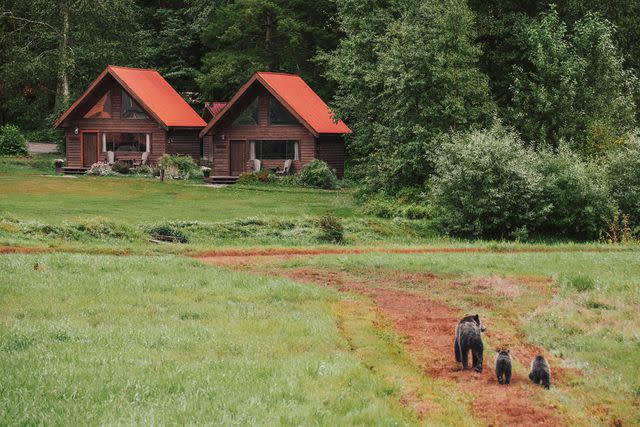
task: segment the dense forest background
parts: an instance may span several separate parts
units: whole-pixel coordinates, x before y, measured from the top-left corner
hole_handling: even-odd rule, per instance
[[[475,135],[475,142],[517,140],[517,145],[539,153],[550,153],[572,167],[579,161],[583,170],[637,136],[640,95],[640,3],[636,0],[558,0],[550,2],[507,0],[0,0],[0,124],[11,123],[26,131],[47,132],[51,122],[108,64],[156,68],[190,102],[227,100],[250,75],[259,70],[283,71],[300,74],[355,131],[347,142],[350,177],[360,182],[365,192],[395,197],[407,190],[416,198],[421,192],[435,198],[447,184],[444,175],[455,166],[438,164],[438,157],[457,142],[481,128],[489,131]],[[505,228],[515,230],[519,223],[534,224],[530,217]],[[635,208],[640,219],[640,197]],[[507,172],[493,170],[499,178]],[[480,156],[469,151],[469,160]],[[487,144],[490,151],[500,143]]]

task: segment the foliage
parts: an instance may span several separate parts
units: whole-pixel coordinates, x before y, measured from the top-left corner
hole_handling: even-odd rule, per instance
[[[257,177],[255,173],[251,173],[245,172],[239,175],[237,182],[239,184],[254,184],[258,182],[258,181]]]
[[[200,170],[202,171],[204,177],[209,177],[212,170],[210,167],[205,166],[201,166]]]
[[[26,139],[18,127],[14,125],[8,124],[0,127],[0,155],[11,155],[24,156],[28,155],[27,143]]]
[[[344,119],[355,132],[348,142],[349,154],[355,163],[355,177],[363,179],[369,191],[393,194],[403,187],[422,187],[433,171],[433,160],[439,151],[440,135],[452,129],[463,130],[479,125],[487,125],[492,121],[495,109],[489,95],[488,80],[476,67],[481,49],[474,43],[475,35],[472,14],[465,1],[457,0],[416,2],[407,0],[389,3],[361,0],[340,3],[338,10],[342,29],[346,35],[336,50],[321,57],[328,67],[327,75],[337,84],[337,92],[333,103],[338,116]]]
[[[526,62],[514,66],[511,88],[512,93],[510,113],[506,115],[510,122],[521,134],[524,140],[536,146],[557,147],[561,140],[570,141],[573,149],[583,155],[601,154],[620,142],[620,138],[635,125],[636,109],[633,96],[638,87],[636,76],[624,67],[623,57],[613,41],[614,27],[609,21],[589,13],[575,22],[571,29],[563,22],[557,10],[553,7],[534,18],[523,21],[518,27],[515,36]]]
[[[114,176],[118,174],[114,171],[113,172],[111,165],[103,162],[97,162],[92,164],[90,168],[87,172],[88,175],[103,176]]]
[[[303,185],[325,189],[335,189],[337,185],[337,178],[335,174],[326,163],[320,160],[314,159],[303,167],[299,174],[299,180]]]
[[[271,171],[267,169],[263,169],[255,173],[257,180],[264,183],[265,182],[269,182],[270,180],[270,176],[273,175]]]
[[[173,238],[182,242],[188,242],[188,237],[178,228],[167,222],[157,224],[146,227],[145,231],[151,236],[154,237],[156,236],[169,237]]]
[[[199,168],[191,156],[172,155],[166,154],[159,159],[158,164],[159,167],[165,170],[165,177],[175,179],[188,179],[195,176],[201,172]]]
[[[323,242],[327,242],[337,244],[344,242],[344,230],[341,219],[331,214],[327,214],[319,217],[317,221],[320,232],[318,239]]]
[[[65,163],[65,159],[58,158],[53,160],[53,164],[54,168],[61,168],[63,167]]]
[[[126,163],[121,161],[117,161],[111,165],[112,170],[117,173],[121,174],[126,175],[130,173],[130,166]]]
[[[520,236],[537,227],[549,209],[542,201],[544,185],[542,176],[536,168],[536,158],[533,152],[525,148],[516,134],[498,125],[489,130],[452,135],[449,142],[444,144],[440,153],[436,160],[436,174],[432,181],[434,202],[438,217],[446,231],[455,235],[471,237],[496,238],[504,238]]]
[[[583,240],[592,240],[597,239],[607,220],[613,214],[614,205],[610,196],[605,174],[601,166],[583,161],[578,155],[573,153],[566,147],[562,147],[556,154],[545,152],[539,154],[538,165],[538,171],[543,177],[542,199],[550,208],[545,216],[540,228],[541,232],[547,235],[558,235]]]
[[[151,166],[147,165],[141,165],[134,168],[130,169],[130,173],[135,175],[152,176],[154,175],[154,170]]]
[[[217,5],[202,34],[202,39],[207,49],[202,61],[203,66],[198,81],[207,99],[227,99],[257,71],[282,71],[300,74],[308,83],[322,95],[330,95],[327,85],[321,74],[321,69],[311,59],[319,49],[330,50],[335,47],[338,35],[334,28],[335,4],[330,0],[239,0]]]
[[[629,214],[631,223],[635,226],[640,226],[640,136],[632,135],[628,144],[611,153],[609,161],[608,173],[608,179],[610,183],[612,196],[622,213]]]

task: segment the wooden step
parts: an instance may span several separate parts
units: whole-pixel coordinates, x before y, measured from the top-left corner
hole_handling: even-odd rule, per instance
[[[86,173],[89,169],[90,168],[82,167],[63,167],[62,170],[63,173],[69,175],[86,174]]]
[[[205,182],[212,184],[233,184],[238,180],[238,176],[212,176],[204,179]]]

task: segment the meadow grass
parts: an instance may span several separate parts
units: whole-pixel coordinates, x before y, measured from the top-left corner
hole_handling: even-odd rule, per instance
[[[63,254],[0,256],[0,425],[51,424],[246,424],[255,425],[292,424],[338,424],[383,425],[416,423],[413,413],[399,405],[401,388],[372,371],[353,353],[338,327],[334,313],[339,310],[340,298],[335,291],[297,284],[287,280],[225,271],[187,259],[172,257],[116,257]],[[394,353],[370,331],[358,332],[360,346],[385,353]],[[364,330],[371,327],[367,324],[352,328]]]
[[[434,273],[444,275],[455,275],[457,286],[436,289],[397,279],[397,286],[402,289],[425,292],[469,313],[480,313],[485,322],[508,330],[517,324],[529,341],[546,349],[558,358],[565,368],[577,368],[582,373],[573,378],[569,394],[556,396],[577,413],[588,412],[605,423],[623,419],[625,424],[640,425],[640,282],[640,252],[636,250],[623,251],[575,252],[485,253],[444,253],[401,255],[395,254],[375,254],[327,256],[286,261],[282,264],[283,268],[301,267],[345,271],[365,277],[399,277],[399,273]],[[516,297],[492,293],[485,295],[469,283],[470,279],[497,276],[542,276],[551,278],[555,291],[554,295],[528,294]],[[519,361],[524,375],[529,361]]]

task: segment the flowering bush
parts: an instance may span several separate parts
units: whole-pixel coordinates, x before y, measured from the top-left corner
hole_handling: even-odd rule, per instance
[[[53,160],[53,166],[56,168],[62,168],[64,165],[66,160],[58,158]]]
[[[118,174],[112,170],[111,166],[106,163],[101,162],[97,162],[93,164],[92,163],[91,167],[87,173],[88,175],[103,176],[113,176]]]
[[[164,154],[157,163],[159,167],[165,170],[165,177],[175,179],[188,179],[192,176],[197,176],[199,171],[198,167],[194,161],[190,156],[181,156]]]

